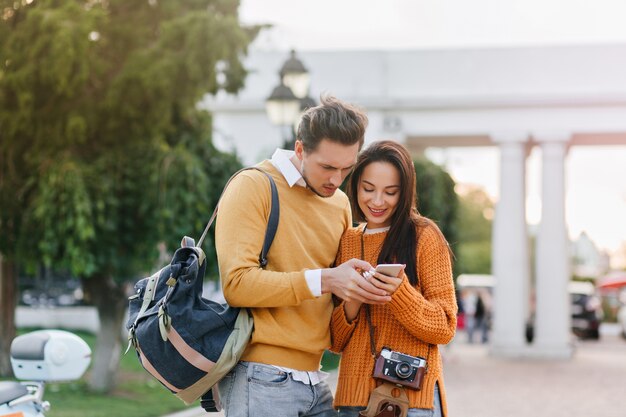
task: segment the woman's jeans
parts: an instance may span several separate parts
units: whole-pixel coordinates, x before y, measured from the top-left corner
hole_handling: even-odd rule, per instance
[[[434,391],[434,409],[426,409],[410,408],[408,411],[408,417],[442,417],[442,412],[439,391],[438,384],[436,384]],[[359,417],[359,412],[365,410],[367,407],[339,407],[339,417]]]
[[[332,405],[333,398],[327,383],[323,381],[315,385],[308,384],[298,381],[294,381],[289,374],[272,366],[258,363],[240,361],[219,383],[219,393],[226,417],[296,417],[300,416],[331,417],[336,417],[337,414]]]

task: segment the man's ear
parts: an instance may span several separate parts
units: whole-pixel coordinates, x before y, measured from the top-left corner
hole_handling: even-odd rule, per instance
[[[294,145],[294,149],[296,157],[300,160],[302,160],[304,151],[303,144],[301,140],[296,140]]]

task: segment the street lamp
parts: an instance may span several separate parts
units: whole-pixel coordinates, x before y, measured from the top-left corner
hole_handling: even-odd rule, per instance
[[[300,100],[292,93],[294,92],[281,81],[278,86],[274,88],[271,94],[266,101],[266,111],[271,123],[280,126],[287,126],[292,124],[295,119],[300,115]]]
[[[280,126],[283,130],[283,147],[286,149],[292,149],[294,145],[296,137],[295,133],[302,114],[307,109],[316,105],[316,102],[309,96],[310,74],[302,62],[297,58],[294,50],[292,50],[289,57],[279,71],[280,79],[279,85],[273,89],[271,94],[266,101],[266,111],[271,123],[275,125]]]
[[[295,50],[291,50],[289,58],[283,65],[280,71],[280,75],[283,83],[290,88],[295,96],[301,99],[307,96],[310,83],[310,75],[303,63],[296,57]]]

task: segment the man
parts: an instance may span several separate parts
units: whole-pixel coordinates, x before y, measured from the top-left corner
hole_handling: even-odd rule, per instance
[[[252,170],[241,173],[231,183],[221,200],[216,229],[216,245],[224,295],[230,306],[250,308],[254,319],[254,329],[250,343],[243,355],[242,360],[218,385],[227,417],[250,416],[331,416],[336,414],[332,407],[332,394],[324,380],[325,374],[319,371],[321,356],[330,343],[329,324],[332,308],[332,295],[379,305],[390,300],[389,296],[366,281],[356,269],[371,270],[369,263],[354,259],[332,269],[342,234],[352,223],[350,204],[345,194],[337,189],[355,164],[358,152],[363,144],[367,118],[360,110],[332,97],[324,97],[320,105],[306,111],[298,128],[295,152],[277,150],[270,161],[263,161],[258,166],[272,175],[276,183],[280,201],[280,218],[277,233],[268,255],[268,264],[263,270],[258,263],[271,203],[268,180],[263,173]]]

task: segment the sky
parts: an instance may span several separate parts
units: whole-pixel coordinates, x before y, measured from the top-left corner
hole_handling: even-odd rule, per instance
[[[277,29],[272,38],[274,46],[302,49],[357,48],[366,49],[451,48],[473,46],[562,44],[626,41],[626,28],[624,24],[626,4],[623,0],[386,0],[241,0],[240,17],[244,23],[273,23]]]
[[[270,23],[273,29],[263,31],[255,43],[255,48],[276,50],[387,49],[445,49],[612,43],[626,43],[626,0],[327,0],[242,0],[239,11],[241,22],[249,24]],[[614,265],[626,267],[626,254],[619,260],[617,252],[626,252],[626,146],[620,147],[574,147],[570,149],[566,163],[566,216],[570,238],[577,238],[584,230],[599,248],[612,253]],[[428,151],[429,158],[444,165],[457,182],[480,185],[496,200],[498,195],[497,175],[499,162],[498,151],[494,148],[452,148]],[[533,151],[528,159],[527,196],[527,219],[530,224],[539,224],[541,216],[540,152]]]

